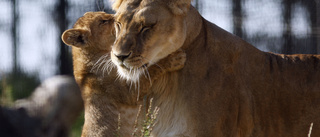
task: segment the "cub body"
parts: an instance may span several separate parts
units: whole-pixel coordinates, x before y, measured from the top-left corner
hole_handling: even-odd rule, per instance
[[[186,57],[185,53],[181,50],[172,54],[154,65],[149,67],[144,66],[140,69],[144,69],[145,76],[140,78],[139,81],[129,82],[120,78],[115,70],[110,58],[111,47],[114,42],[115,38],[114,22],[113,15],[102,12],[87,12],[84,16],[78,19],[73,28],[65,31],[62,36],[62,39],[67,45],[72,46],[72,50],[74,73],[75,78],[82,91],[82,96],[84,100],[85,112],[85,122],[83,127],[82,136],[94,137],[111,136],[118,134],[122,136],[130,136],[134,131],[134,122],[138,112],[138,108],[143,102],[143,97],[149,93],[148,91],[154,80],[165,73],[180,70],[184,65]],[[120,114],[122,126],[120,131],[116,131],[118,123],[118,114]]]

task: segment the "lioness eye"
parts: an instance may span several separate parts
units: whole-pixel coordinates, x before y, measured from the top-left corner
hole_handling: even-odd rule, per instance
[[[118,22],[114,23],[116,24],[116,28],[120,30],[121,28],[121,24]]]
[[[118,22],[116,22],[115,25],[116,35],[118,35],[118,31],[119,32],[121,28],[121,24]]]
[[[150,29],[150,27],[147,27],[145,26],[141,28],[140,33],[142,33]]]

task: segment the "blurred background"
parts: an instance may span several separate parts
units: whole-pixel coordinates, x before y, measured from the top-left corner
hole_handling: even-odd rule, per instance
[[[113,13],[110,6],[109,0],[0,0],[0,100],[0,104],[5,105],[9,105],[14,101],[29,96],[37,85],[45,79],[57,75],[72,75],[72,68],[71,51],[70,47],[64,45],[60,38],[61,34],[66,30],[72,27],[76,20],[88,11],[104,11],[109,13]],[[300,53],[309,54],[320,54],[320,0],[218,0],[193,0],[193,4],[206,19],[214,23],[228,31],[244,39],[261,50],[271,52],[290,54]],[[71,136],[79,136],[83,118],[80,117]]]

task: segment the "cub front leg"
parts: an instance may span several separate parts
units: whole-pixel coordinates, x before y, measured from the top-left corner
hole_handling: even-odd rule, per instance
[[[149,68],[148,67],[148,71],[152,81],[153,81],[161,76],[167,72],[171,72],[179,70],[183,68],[186,60],[186,53],[182,50],[180,49],[169,55],[165,58],[161,60],[157,63],[153,65]]]

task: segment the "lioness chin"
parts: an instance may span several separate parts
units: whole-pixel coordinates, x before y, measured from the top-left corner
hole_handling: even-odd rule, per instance
[[[134,123],[138,110],[138,105],[143,103],[142,99],[148,92],[153,81],[163,74],[179,70],[183,67],[186,59],[186,54],[181,50],[178,51],[170,55],[166,58],[156,63],[155,65],[142,67],[140,71],[145,71],[145,77],[138,78],[136,83],[129,83],[119,77],[116,72],[110,58],[111,47],[115,39],[114,30],[114,22],[113,15],[102,12],[88,12],[82,17],[77,20],[72,29],[66,30],[61,37],[65,44],[72,46],[72,50],[74,73],[75,78],[82,91],[82,95],[85,105],[85,122],[83,127],[82,136],[85,137],[92,137],[113,136],[117,133],[121,136],[130,136],[134,131]],[[120,132],[116,132],[118,121],[118,114],[122,115],[121,122],[123,125]]]
[[[116,0],[113,7],[116,11],[115,16],[116,39],[112,49],[111,56],[112,60],[117,66],[118,71],[122,71],[129,80],[132,74],[125,68],[137,67],[157,61],[181,48],[185,51],[188,57],[184,68],[180,71],[165,74],[156,79],[151,88],[149,97],[154,98],[154,102],[160,109],[157,121],[157,125],[153,128],[152,135],[161,137],[176,136],[193,136],[203,137],[207,136],[224,137],[302,137],[308,135],[310,124],[313,123],[312,136],[320,136],[320,55],[287,55],[262,52],[243,40],[229,33],[204,19],[191,4],[191,0]]]

